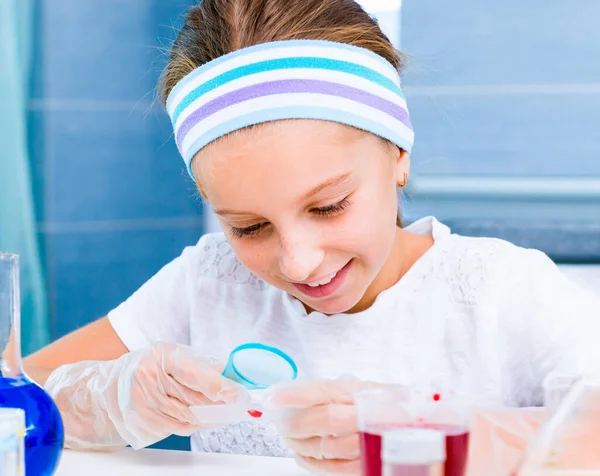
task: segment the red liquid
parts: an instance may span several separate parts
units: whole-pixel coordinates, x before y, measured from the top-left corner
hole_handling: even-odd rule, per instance
[[[389,465],[387,473],[392,475],[390,476],[431,476],[431,466],[393,466],[390,472]]]
[[[421,425],[403,425],[399,427],[393,426],[384,428],[380,432],[398,428],[415,427],[432,429],[446,433],[446,461],[444,467],[444,476],[464,476],[466,465],[468,452],[469,432],[467,428],[438,425],[431,425],[423,424]],[[361,454],[362,476],[382,476],[381,446],[382,442],[381,434],[361,432]]]

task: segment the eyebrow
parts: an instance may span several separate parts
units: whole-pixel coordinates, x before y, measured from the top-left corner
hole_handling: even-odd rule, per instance
[[[350,173],[346,173],[330,179],[315,187],[303,196],[303,200],[307,200],[318,194],[318,193],[327,188],[339,185],[345,182],[349,179],[351,175]]]
[[[318,185],[310,190],[310,191],[303,195],[302,200],[307,200],[313,197],[325,189],[336,186],[342,184],[347,181],[351,177],[351,173],[346,173],[341,175],[334,177]],[[214,213],[221,216],[226,215],[249,215],[249,212],[242,212],[229,209],[215,209]]]

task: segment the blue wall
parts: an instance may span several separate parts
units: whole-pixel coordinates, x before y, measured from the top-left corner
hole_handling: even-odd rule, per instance
[[[202,232],[202,207],[194,195],[194,185],[185,175],[183,165],[172,140],[169,119],[159,104],[154,103],[155,87],[164,54],[159,51],[160,38],[172,38],[174,33],[170,26],[178,23],[190,1],[166,0],[41,0],[39,6],[34,80],[30,107],[32,154],[37,213],[43,246],[52,320],[52,336],[56,338],[106,313],[121,302],[164,264],[179,254],[184,246],[196,242]]]
[[[203,231],[202,207],[194,195],[194,185],[185,175],[183,165],[172,140],[169,119],[159,104],[154,104],[154,90],[164,55],[160,50],[161,43],[168,44],[175,34],[171,26],[181,24],[181,15],[192,0],[40,0],[38,6],[35,67],[30,106],[31,146],[37,214],[50,302],[52,338],[57,338],[105,314],[125,299],[165,264],[179,254],[185,245],[196,243]]]
[[[417,139],[413,155],[415,172],[419,174],[552,176],[556,177],[600,175],[600,143],[597,139],[600,111],[600,4],[597,0],[579,0],[575,2],[549,2],[545,0],[486,2],[475,0],[444,2],[437,0],[404,0],[402,9],[402,48],[410,55],[409,68],[405,78]]]
[[[522,246],[539,248],[558,261],[600,262],[600,143],[597,132],[600,120],[600,3],[596,0],[562,2],[507,0],[496,2],[469,0],[446,2],[435,0],[404,0],[402,8],[402,49],[409,57],[405,86],[416,135],[412,158],[412,192],[407,199],[405,210],[408,220],[432,213],[451,225],[456,233],[502,237]]]

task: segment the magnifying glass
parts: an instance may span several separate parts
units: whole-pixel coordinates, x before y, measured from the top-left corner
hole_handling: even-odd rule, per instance
[[[294,360],[284,352],[277,348],[258,343],[248,343],[239,346],[231,352],[222,375],[241,384],[251,391],[264,390],[276,384],[294,380],[298,377],[298,370]],[[259,418],[275,419],[278,415],[263,407],[258,394],[254,391],[252,403],[242,404],[228,404],[197,406],[189,407],[198,420],[204,423],[217,424],[224,424],[228,422],[248,420]]]
[[[243,385],[250,390],[262,390],[279,383],[295,380],[298,374],[298,369],[292,358],[278,348],[273,347],[258,343],[247,343],[237,347],[231,352],[226,366],[222,375]]]

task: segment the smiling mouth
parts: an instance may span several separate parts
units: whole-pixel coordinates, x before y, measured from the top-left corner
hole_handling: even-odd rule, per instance
[[[322,298],[330,295],[337,291],[344,281],[353,260],[350,260],[346,265],[336,272],[324,277],[319,280],[305,283],[294,283],[294,286],[305,295],[312,298]]]
[[[323,278],[321,280],[310,282],[305,283],[301,283],[301,284],[305,284],[311,287],[316,287],[328,284],[329,283],[335,278],[339,271],[339,270],[334,273],[330,274],[330,275]]]

